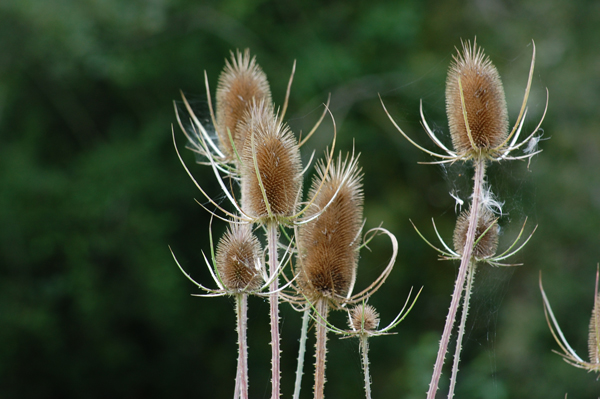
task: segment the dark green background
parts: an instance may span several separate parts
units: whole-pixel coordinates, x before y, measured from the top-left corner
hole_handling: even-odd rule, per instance
[[[455,217],[450,191],[457,188],[465,200],[472,171],[458,164],[448,168],[416,163],[432,159],[407,143],[388,121],[376,96],[379,92],[400,126],[420,143],[433,149],[418,121],[419,99],[435,131],[447,132],[444,97],[446,70],[461,39],[478,39],[501,73],[513,123],[522,101],[534,39],[539,50],[525,129],[533,129],[544,109],[546,86],[551,96],[540,153],[530,164],[514,162],[491,166],[489,179],[508,213],[502,220],[501,249],[510,243],[527,215],[527,231],[540,224],[530,244],[513,259],[526,265],[509,269],[482,267],[477,279],[456,396],[460,398],[596,398],[600,392],[595,376],[567,365],[550,349],[557,349],[545,322],[538,284],[538,271],[543,270],[546,289],[566,336],[581,356],[587,358],[587,330],[592,305],[596,264],[600,259],[600,49],[600,3],[591,1],[325,1],[48,0],[5,0],[0,3],[0,398],[221,398],[232,397],[236,359],[233,300],[192,298],[197,289],[178,271],[168,251],[169,244],[192,275],[209,286],[211,282],[200,253],[208,250],[208,215],[193,200],[202,199],[176,158],[171,138],[171,125],[175,120],[172,102],[184,89],[200,114],[207,115],[203,70],[214,88],[228,51],[250,47],[269,78],[276,103],[281,105],[293,60],[298,64],[287,117],[294,132],[307,131],[317,119],[328,94],[332,93],[331,110],[337,121],[339,149],[360,151],[365,180],[367,228],[382,223],[399,238],[400,252],[393,275],[371,302],[379,309],[384,324],[399,310],[411,286],[425,287],[415,308],[393,336],[376,338],[371,341],[373,392],[375,398],[424,398],[458,265],[440,262],[410,226],[409,217],[432,240],[431,216],[450,241]],[[329,398],[363,397],[357,342],[331,337],[326,392]],[[250,388],[253,399],[270,396],[267,307],[261,299],[250,299]],[[282,308],[283,398],[291,395],[300,316],[284,304]],[[383,238],[362,254],[357,288],[363,287],[384,268],[390,248]],[[184,158],[206,190],[222,201],[212,173],[185,150]],[[332,136],[329,119],[303,151],[305,160],[314,148],[320,155]],[[311,397],[311,354],[309,350],[303,397]],[[177,128],[178,147],[183,150],[185,139]],[[215,235],[224,229],[215,222]],[[344,327],[342,314],[335,322]]]

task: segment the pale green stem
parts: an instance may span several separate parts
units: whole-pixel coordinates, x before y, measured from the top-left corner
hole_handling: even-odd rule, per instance
[[[465,243],[458,274],[455,285],[438,352],[431,381],[427,395],[427,399],[434,399],[437,391],[446,354],[448,350],[448,346],[452,330],[454,325],[461,296],[464,288],[467,271],[471,260],[475,237],[477,222],[479,218],[482,190],[485,173],[485,160],[481,157],[474,160],[475,173],[474,178],[474,185],[469,224]]]
[[[277,399],[280,397],[280,346],[279,323],[278,292],[278,277],[275,277],[271,283],[269,288],[271,293],[269,297],[270,305],[271,335],[272,359],[272,392],[271,399]],[[269,259],[269,270],[271,278],[278,271],[278,256],[277,252],[278,234],[278,224],[274,221],[270,221],[267,226],[267,235]]]
[[[320,316],[316,324],[315,362],[315,374],[314,399],[324,399],[325,370],[326,364],[326,355],[327,327],[326,325],[329,305],[326,299],[319,299],[316,305],[316,310]]]
[[[467,280],[465,290],[465,295],[463,301],[461,318],[455,351],[449,390],[448,397],[449,399],[453,399],[456,382],[462,347],[462,343],[464,335],[469,306],[470,299],[476,271],[476,264],[473,260],[470,265],[467,274]]]
[[[301,335],[299,341],[299,347],[298,354],[296,375],[295,386],[294,390],[293,399],[299,399],[300,392],[303,373],[304,362],[306,347],[307,334],[310,316],[311,309],[308,305],[303,314],[302,322]]]
[[[243,399],[248,399],[248,365],[247,361],[248,357],[247,336],[247,293],[236,294],[237,331],[238,333],[238,361],[236,377],[236,386],[234,395],[234,399],[240,398]]]
[[[365,390],[366,399],[371,399],[371,382],[369,366],[368,351],[368,336],[365,334],[361,334],[359,338],[360,340],[360,347],[361,351],[363,372],[364,376]]]

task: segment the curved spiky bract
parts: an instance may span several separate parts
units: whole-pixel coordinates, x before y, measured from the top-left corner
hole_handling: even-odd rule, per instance
[[[493,257],[496,253],[498,246],[498,233],[499,229],[497,223],[497,218],[494,217],[493,213],[486,208],[482,208],[480,211],[477,226],[475,232],[475,245],[473,249],[472,256],[476,259],[484,259]],[[462,254],[463,252],[469,226],[470,210],[462,212],[459,216],[455,227],[453,241],[454,245],[454,249],[457,254]]]
[[[267,104],[271,104],[271,94],[266,75],[257,63],[255,57],[250,58],[250,52],[247,48],[243,53],[238,50],[235,54],[231,53],[231,62],[227,59],[225,67],[219,78],[216,95],[216,128],[219,139],[219,144],[226,157],[231,161],[236,157],[231,142],[232,141],[239,150],[243,147],[239,144],[244,142],[244,137],[239,134],[237,127],[243,116],[250,106],[253,99],[258,102],[264,100]],[[230,133],[233,140],[229,138]]]
[[[323,297],[331,299],[335,304],[349,296],[354,284],[358,259],[359,236],[363,220],[363,206],[362,175],[357,163],[357,158],[344,159],[340,156],[337,161],[330,166],[327,172],[324,161],[317,165],[317,177],[313,181],[309,196],[316,199],[307,211],[307,218],[321,211],[320,216],[298,228],[298,262],[299,270],[298,285],[311,302]]]
[[[250,225],[246,224],[230,224],[228,229],[217,245],[215,261],[217,270],[225,288],[231,291],[242,291],[251,292],[259,289],[263,283],[260,259],[261,247],[259,241],[252,233]]]
[[[499,147],[508,136],[508,116],[504,90],[497,70],[475,41],[471,47],[470,41],[462,43],[463,51],[454,56],[454,61],[449,70],[446,85],[446,105],[450,131],[454,148],[458,154],[465,154],[471,151],[486,151]]]
[[[594,303],[590,325],[590,330],[588,338],[590,361],[586,362],[580,357],[576,353],[569,344],[564,335],[553,312],[543,287],[542,282],[542,274],[540,270],[539,285],[543,300],[545,316],[552,335],[563,352],[554,351],[563,357],[564,361],[578,368],[584,369],[590,372],[600,372],[600,316],[598,312],[600,300],[600,296],[598,293],[598,282],[600,275],[600,265],[597,270]]]
[[[288,126],[278,122],[277,118],[273,113],[270,105],[262,101],[253,103],[243,124],[248,130],[248,136],[240,155],[242,163],[241,170],[242,207],[243,211],[258,222],[264,222],[268,220],[276,220],[283,221],[297,212],[298,198],[302,185],[302,169],[299,149],[295,138]]]

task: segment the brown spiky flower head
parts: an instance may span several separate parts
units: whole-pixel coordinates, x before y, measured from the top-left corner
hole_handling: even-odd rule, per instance
[[[238,131],[237,127],[244,114],[249,108],[253,99],[258,102],[262,100],[269,104],[271,103],[271,94],[266,75],[257,63],[255,57],[250,57],[249,48],[242,53],[238,50],[235,55],[231,54],[231,62],[227,60],[225,67],[219,78],[216,95],[216,128],[221,148],[225,155],[230,161],[235,159],[235,153],[231,144],[232,139],[238,152],[242,150],[244,138]]]
[[[262,268],[261,263],[261,247],[257,238],[253,235],[249,224],[235,224],[231,223],[228,229],[217,245],[216,254],[216,265],[219,276],[225,288],[230,291],[235,292],[239,292],[243,291],[250,292],[257,290],[261,285],[263,281],[261,273]]]
[[[349,313],[349,327],[356,331],[372,331],[376,330],[378,326],[380,321],[378,313],[372,305],[359,304],[352,309]]]
[[[309,300],[314,301],[320,298],[329,298],[334,304],[342,301],[350,294],[354,284],[358,259],[359,236],[363,220],[363,207],[362,174],[357,165],[357,158],[346,158],[343,162],[340,155],[335,165],[332,161],[328,171],[326,164],[322,162],[317,165],[317,177],[313,180],[310,197],[315,198],[307,213],[307,219],[320,213],[319,217],[298,228],[298,243],[299,287]]]
[[[475,240],[476,244],[473,250],[473,257],[476,259],[485,259],[494,256],[497,250],[498,244],[498,235],[499,229],[497,223],[497,219],[489,209],[483,207],[479,213],[479,218],[475,233]],[[453,240],[455,251],[459,254],[463,254],[469,225],[470,211],[463,211],[459,216],[455,227]]]
[[[504,91],[498,71],[480,47],[467,41],[462,43],[463,51],[454,56],[454,61],[450,67],[446,83],[446,105],[450,131],[454,148],[458,155],[492,154],[503,146],[508,134],[508,120],[507,109]]]
[[[244,213],[256,222],[265,222],[269,220],[277,220],[283,223],[297,212],[298,200],[302,186],[302,174],[300,153],[297,141],[288,126],[280,123],[272,108],[271,104],[264,101],[254,102],[246,113],[243,121],[240,125],[240,129],[246,137],[241,156],[242,163],[241,170],[242,207]]]

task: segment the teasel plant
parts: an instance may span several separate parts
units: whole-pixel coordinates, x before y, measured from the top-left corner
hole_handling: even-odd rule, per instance
[[[192,295],[202,297],[233,296],[236,302],[235,310],[236,314],[238,339],[238,359],[234,398],[248,398],[248,367],[247,322],[248,296],[253,294],[265,296],[264,290],[268,289],[271,283],[267,278],[264,268],[261,245],[256,236],[251,232],[251,225],[231,223],[215,249],[213,245],[212,232],[210,234],[211,261],[202,253],[209,271],[217,287],[216,289],[208,288],[194,280],[183,268],[172,251],[170,251],[178,267],[187,278],[205,293]]]
[[[336,304],[345,299],[351,291],[355,282],[359,243],[363,221],[362,217],[364,197],[362,186],[362,175],[358,165],[358,157],[347,157],[344,163],[340,154],[337,164],[326,170],[324,163],[319,163],[316,168],[317,174],[308,196],[313,196],[315,200],[307,211],[307,215],[316,214],[326,207],[319,217],[297,228],[297,244],[298,286],[301,293],[314,303],[318,312],[326,319],[331,302]],[[316,324],[314,398],[322,398],[324,394],[326,351],[326,331],[322,324]],[[310,310],[306,306],[305,313]]]
[[[215,201],[195,179],[179,153],[173,131],[173,139],[178,158],[192,181],[215,211],[209,209],[202,202],[196,201],[215,217],[233,224],[257,225],[266,232],[268,268],[265,280],[269,282],[268,293],[270,305],[271,334],[272,398],[280,398],[280,364],[279,293],[287,286],[279,287],[279,276],[284,266],[282,259],[289,259],[293,250],[294,240],[290,239],[281,259],[278,254],[279,242],[279,231],[304,224],[319,217],[324,208],[320,212],[305,216],[314,198],[302,204],[302,179],[308,168],[301,168],[300,148],[315,132],[329,110],[326,104],[322,115],[310,132],[300,142],[283,121],[287,106],[295,68],[294,63],[281,113],[273,105],[266,76],[247,50],[243,54],[238,52],[228,61],[220,77],[217,92],[216,113],[214,112],[206,72],[205,81],[212,127],[203,125],[182,93],[183,104],[189,116],[189,121],[183,120],[176,105],[177,122],[189,141],[188,147],[200,157],[200,163],[211,167],[223,194],[235,210],[230,211]],[[333,139],[325,170],[328,170],[335,146],[336,136],[335,121],[333,120]],[[211,134],[213,128],[217,135]]]
[[[527,237],[521,242],[525,228],[525,222],[513,243],[505,250],[501,254],[497,254],[499,230],[498,219],[488,207],[482,207],[481,212],[475,232],[475,238],[471,261],[468,266],[464,291],[461,317],[456,344],[449,390],[449,398],[454,394],[463,341],[471,295],[474,284],[477,265],[483,263],[496,267],[518,266],[522,263],[505,263],[504,261],[519,252],[529,241],[535,232],[537,225]],[[438,252],[439,260],[461,260],[463,254],[469,226],[470,210],[462,212],[458,217],[453,236],[453,249],[443,240],[432,218],[432,222],[435,232],[443,248],[435,246],[413,225],[419,236],[431,247]]]
[[[486,179],[486,168],[489,163],[516,160],[529,160],[541,151],[534,147],[541,138],[540,127],[546,114],[548,99],[540,121],[533,131],[520,142],[519,139],[527,112],[527,102],[530,91],[535,63],[535,44],[532,40],[533,54],[528,79],[522,104],[514,126],[509,132],[508,115],[504,91],[498,71],[476,42],[462,41],[462,52],[458,49],[449,70],[446,82],[446,107],[453,150],[449,149],[436,135],[425,120],[421,100],[420,111],[422,124],[427,134],[442,153],[431,151],[418,144],[400,128],[382,103],[385,112],[395,127],[410,143],[439,160],[423,163],[436,164],[452,164],[459,161],[472,163],[474,170],[474,182],[468,214],[459,218],[454,242],[461,244],[452,251],[445,243],[443,257],[460,260],[460,265],[433,372],[427,395],[427,399],[434,399],[437,391],[445,358],[461,299],[463,298],[462,313],[448,398],[453,397],[464,330],[476,264],[479,256],[487,257],[488,263],[498,266],[498,262],[504,260],[505,256],[493,257],[488,254],[496,251],[494,245],[488,246],[484,254],[478,254],[477,245],[484,244],[497,228],[497,221],[491,221],[490,212],[502,213],[502,203],[496,200]],[[477,236],[481,225],[487,233]],[[513,155],[520,150],[521,154]]]
[[[583,360],[573,349],[569,344],[564,335],[553,312],[549,301],[542,284],[542,275],[540,270],[539,285],[543,300],[544,310],[546,320],[552,335],[559,346],[562,352],[553,351],[563,357],[564,361],[573,366],[592,372],[600,373],[600,299],[599,288],[600,266],[597,266],[597,270],[595,283],[594,302],[589,327],[588,343],[589,355],[589,361]],[[600,375],[596,379],[600,379]]]
[[[343,158],[341,152],[336,161],[328,168],[325,161],[318,162],[309,197],[315,198],[307,212],[306,218],[319,214],[318,218],[296,227],[297,252],[296,257],[296,282],[293,286],[294,292],[284,295],[285,300],[304,313],[300,342],[294,399],[299,398],[308,321],[309,316],[314,318],[316,339],[315,346],[314,398],[320,399],[324,397],[325,374],[327,346],[328,314],[331,309],[343,309],[350,305],[365,301],[380,288],[392,271],[398,251],[398,244],[394,235],[380,227],[369,230],[363,244],[360,239],[364,222],[362,217],[364,197],[362,186],[362,173],[358,166],[358,155],[348,154]],[[364,290],[353,295],[360,247],[364,246],[376,235],[382,233],[388,235],[392,243],[392,256],[388,265],[374,282]]]
[[[366,303],[367,299],[360,303],[355,305],[352,309],[347,309],[348,317],[348,330],[344,330],[336,327],[323,318],[319,313],[316,313],[315,320],[320,323],[324,323],[329,331],[342,336],[342,340],[354,337],[358,338],[361,357],[361,363],[363,371],[365,395],[366,399],[371,399],[371,378],[369,366],[369,356],[368,358],[369,346],[368,341],[371,337],[396,334],[390,331],[401,323],[412,309],[422,290],[422,287],[409,305],[412,294],[412,287],[405,303],[398,315],[384,328],[378,329],[380,321],[379,314],[374,307]]]
[[[301,204],[302,190],[302,179],[306,169],[302,170],[299,150],[300,146],[287,126],[282,124],[263,102],[251,106],[248,116],[241,125],[249,133],[241,157],[241,213],[263,227],[267,233],[269,264],[271,273],[276,273],[280,268],[278,261],[279,231],[284,228],[297,228],[318,220],[334,202],[343,190],[341,186],[337,188],[327,202],[319,204],[320,208],[317,212],[310,212],[313,204],[317,201],[322,190],[326,188],[323,181],[310,192],[308,201]],[[271,284],[270,290],[272,345],[272,362],[279,361],[279,344],[278,313],[279,295],[278,280],[276,277]],[[326,174],[330,169],[336,134],[335,121],[333,120],[334,131],[332,147],[325,160],[321,164]],[[273,397],[279,397],[279,365],[275,364],[272,377],[274,382]],[[290,246],[297,245],[298,239],[290,239]]]

